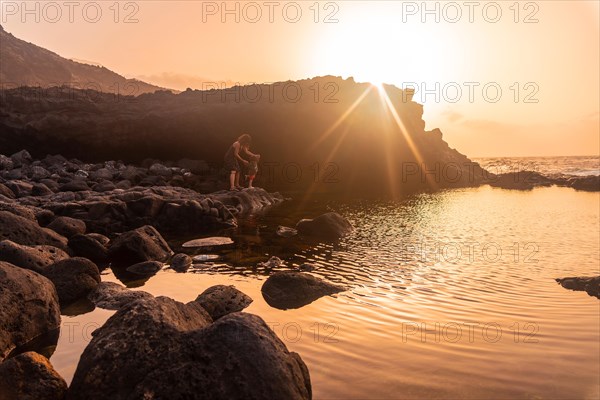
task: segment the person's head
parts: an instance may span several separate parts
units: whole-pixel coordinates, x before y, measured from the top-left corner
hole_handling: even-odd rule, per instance
[[[249,147],[251,143],[252,140],[250,135],[248,134],[242,134],[242,135],[238,137],[237,141],[243,146],[245,147]]]

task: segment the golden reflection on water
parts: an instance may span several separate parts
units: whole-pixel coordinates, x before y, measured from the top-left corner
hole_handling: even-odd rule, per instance
[[[299,352],[309,367],[315,399],[493,398],[598,399],[600,395],[600,302],[582,292],[571,292],[554,283],[555,277],[600,274],[600,194],[579,192],[563,188],[540,188],[527,193],[485,187],[423,195],[398,203],[357,203],[332,206],[352,221],[357,230],[339,243],[307,245],[293,239],[281,239],[271,234],[278,224],[291,226],[299,216],[306,216],[315,210],[297,212],[290,207],[272,211],[269,215],[254,220],[233,235],[237,246],[215,252],[223,258],[199,273],[178,274],[164,270],[140,288],[156,295],[166,295],[181,301],[191,301],[206,288],[216,284],[233,284],[255,300],[247,311],[261,315],[291,350]],[[300,309],[283,311],[267,306],[259,290],[266,276],[248,266],[277,255],[291,265],[314,261],[321,266],[314,274],[350,286],[350,290],[333,297],[322,298]],[[66,335],[65,322],[74,326],[101,325],[113,312],[96,309],[91,313],[63,319],[63,331],[52,363],[69,380],[86,342],[81,331]],[[109,271],[102,279],[118,281]]]

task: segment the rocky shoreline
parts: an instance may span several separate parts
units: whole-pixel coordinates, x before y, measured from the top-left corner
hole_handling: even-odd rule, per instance
[[[36,161],[24,150],[9,157],[0,155],[0,360],[0,399],[86,399],[189,398],[189,393],[203,393],[203,398],[262,399],[273,398],[310,399],[312,391],[308,369],[298,354],[288,351],[285,345],[259,316],[242,312],[253,300],[232,286],[217,285],[207,289],[192,302],[185,304],[102,280],[100,272],[106,267],[142,277],[150,276],[165,268],[185,273],[193,261],[186,253],[175,254],[162,236],[163,231],[178,235],[236,226],[238,216],[261,211],[285,201],[281,195],[256,188],[200,194],[198,188],[208,178],[183,167],[169,167],[153,162],[146,168],[115,162],[88,164],[54,155]],[[95,332],[80,360],[70,387],[34,343],[51,335],[57,343],[62,309],[80,301],[87,301],[96,307],[116,310],[115,314]],[[275,272],[265,283],[263,295],[279,308],[299,307],[323,296],[346,290],[305,273],[315,267],[307,267],[299,271]],[[330,213],[311,221],[315,229],[324,229],[333,237],[347,234],[352,228],[340,215]],[[188,242],[189,246],[214,244],[225,238],[210,238]],[[275,256],[272,264],[282,263]]]

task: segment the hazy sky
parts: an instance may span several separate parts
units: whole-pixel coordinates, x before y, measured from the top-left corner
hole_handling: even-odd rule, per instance
[[[201,88],[203,81],[269,82],[325,75],[354,76],[357,80],[419,86],[415,99],[425,104],[425,118],[428,130],[439,126],[450,145],[471,156],[585,155],[600,154],[600,62],[599,1],[471,1],[443,2],[377,1],[219,2],[194,1],[76,2],[72,9],[63,2],[27,2],[30,13],[24,13],[23,3],[2,0],[2,24],[8,32],[67,57],[96,62],[129,77],[139,77],[156,84],[181,89],[188,87]]]

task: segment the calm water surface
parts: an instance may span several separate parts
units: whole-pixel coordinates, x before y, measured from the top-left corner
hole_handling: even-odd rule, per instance
[[[527,399],[600,399],[600,302],[582,292],[567,291],[555,283],[554,277],[600,274],[600,194],[579,192],[565,188],[540,188],[526,193],[484,187],[421,195],[399,202],[367,202],[345,203],[320,201],[302,204],[294,200],[263,215],[249,218],[236,231],[220,232],[233,236],[236,245],[209,251],[221,258],[195,267],[193,273],[178,274],[166,269],[147,281],[126,282],[157,295],[166,295],[183,302],[192,300],[205,289],[216,284],[233,284],[255,300],[246,311],[262,316],[291,350],[299,352],[310,369],[315,399],[410,399],[414,398]],[[315,275],[349,286],[349,290],[334,297],[325,297],[297,310],[280,311],[267,305],[259,290],[268,272],[251,267],[271,256],[281,257],[290,268],[307,261],[318,265]],[[51,363],[69,381],[92,330],[101,325],[114,312],[98,309],[78,316],[63,316],[61,335]],[[351,221],[357,230],[337,244],[307,243],[297,238],[278,238],[273,232],[278,225],[292,226],[299,218],[314,216],[326,210],[337,210]],[[108,269],[102,279],[120,282]]]

